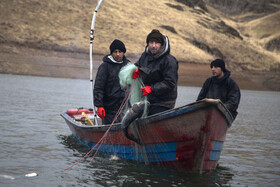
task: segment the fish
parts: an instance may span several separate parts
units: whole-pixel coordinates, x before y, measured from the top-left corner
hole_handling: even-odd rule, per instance
[[[121,127],[124,134],[128,139],[133,141],[140,145],[144,145],[143,144],[139,138],[136,138],[133,134],[129,134],[128,131],[129,126],[138,118],[140,118],[144,112],[145,106],[150,104],[148,103],[150,102],[138,102],[134,104],[133,104],[131,108],[126,112],[121,122]]]

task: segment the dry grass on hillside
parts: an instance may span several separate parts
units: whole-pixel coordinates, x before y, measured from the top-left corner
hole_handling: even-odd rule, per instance
[[[280,38],[280,12],[276,12],[276,13],[271,14],[256,20],[251,21],[247,23],[240,24],[242,28],[241,30],[243,31],[244,35],[247,35],[249,40],[251,40],[256,44],[264,49],[265,48],[267,43],[272,40],[276,38]],[[274,55],[280,62],[280,55],[279,51],[275,51]],[[278,44],[278,48],[280,48],[280,44]]]
[[[264,50],[262,41],[257,39],[256,33],[264,32],[261,28],[273,25],[277,18],[271,20],[269,16],[252,21],[246,27],[246,24],[239,24],[225,17],[214,9],[208,8],[213,11],[206,12],[198,7],[191,8],[175,0],[126,0],[110,1],[104,0],[98,12],[95,27],[94,53],[103,54],[109,52],[108,47],[112,41],[116,38],[123,40],[127,47],[127,56],[138,56],[144,51],[146,35],[153,29],[156,28],[160,30],[169,37],[171,44],[171,53],[180,61],[200,63],[207,63],[217,57],[224,58],[235,71],[240,71],[243,69],[267,71],[280,64],[279,53],[275,53]],[[14,43],[32,47],[42,48],[52,50],[68,51],[88,53],[89,47],[89,39],[91,20],[97,1],[81,0],[67,0],[63,1],[53,0],[46,1],[34,0],[16,1],[2,0],[0,6],[1,11],[0,36],[0,42],[5,43]],[[234,27],[238,34],[238,27],[256,39],[249,38],[240,33],[240,38],[227,31]],[[275,18],[280,14],[275,13]],[[270,33],[270,37],[275,35]]]

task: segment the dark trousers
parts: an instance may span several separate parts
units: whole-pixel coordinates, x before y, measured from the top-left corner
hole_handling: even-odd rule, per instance
[[[118,110],[113,110],[105,109],[105,116],[103,120],[102,119],[103,124],[111,124],[113,120],[114,119],[116,114],[117,114]],[[118,117],[117,120],[114,121],[114,123],[116,123],[120,122],[123,116],[122,112]]]
[[[148,116],[158,113],[165,111],[170,109],[171,108],[161,106],[151,105],[149,108]]]

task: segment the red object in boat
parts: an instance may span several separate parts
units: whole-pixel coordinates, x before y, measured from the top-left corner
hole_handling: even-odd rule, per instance
[[[86,109],[82,108],[83,109],[69,109],[68,108],[67,113],[70,117],[74,115],[79,115],[83,113],[81,112],[83,112],[87,114],[92,114],[93,112],[93,110]]]

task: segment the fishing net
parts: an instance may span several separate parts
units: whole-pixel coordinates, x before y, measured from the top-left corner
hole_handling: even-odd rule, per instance
[[[146,106],[147,101],[147,97],[142,96],[142,92],[141,87],[144,87],[144,85],[140,78],[134,79],[132,77],[133,72],[138,68],[134,65],[129,63],[121,69],[119,74],[120,84],[122,88],[127,90],[127,92],[130,92],[129,102],[129,106],[125,108],[127,109],[126,110],[134,104],[140,102],[145,103],[145,108],[143,114],[141,118],[146,117],[147,115],[147,104]]]
[[[141,87],[145,86],[139,77],[135,79],[132,78],[132,76],[133,72],[138,68],[134,65],[129,63],[121,69],[120,74],[119,72],[120,85],[130,93],[129,100],[129,106],[125,109],[128,110],[124,113],[130,112],[128,111],[134,104],[138,104],[140,103],[144,104],[144,111],[141,117],[139,118],[143,118],[147,116],[147,110],[148,104],[147,97],[142,95],[142,92]],[[149,159],[147,158],[147,154],[144,146],[139,146],[136,142],[135,145],[135,153],[133,154],[133,158],[135,155],[135,159],[139,161],[143,161],[147,164],[149,163]],[[140,136],[139,133],[136,122],[134,121],[130,124],[129,128],[133,135],[133,136],[138,137]],[[124,150],[125,152],[128,150]]]
[[[101,151],[106,152],[112,155],[117,155],[117,157],[143,162],[146,164],[150,164],[152,162],[160,163],[169,161],[168,155],[177,153],[173,143],[166,144],[163,137],[157,132],[151,132],[151,130],[148,123],[145,119],[141,120],[141,118],[147,117],[147,111],[148,105],[147,96],[143,96],[141,88],[145,86],[140,78],[133,79],[132,76],[133,72],[138,68],[132,64],[128,64],[122,68],[119,74],[120,83],[123,89],[125,89],[128,101],[127,107],[123,108],[125,114],[130,114],[131,110],[134,106],[139,104],[144,105],[144,111],[142,115],[137,118],[133,118],[132,122],[130,121],[128,126],[127,126],[129,130],[125,132],[127,132],[132,136],[139,140],[140,140],[140,145],[137,141],[132,141],[131,140],[132,144],[127,144],[131,139],[127,137],[127,135],[124,136],[123,126],[126,115],[123,119],[121,125],[122,130],[116,130],[112,129],[108,135],[104,139],[100,148]],[[149,138],[152,141],[147,143],[147,135]],[[145,141],[145,145],[141,145],[141,144],[141,143]]]

